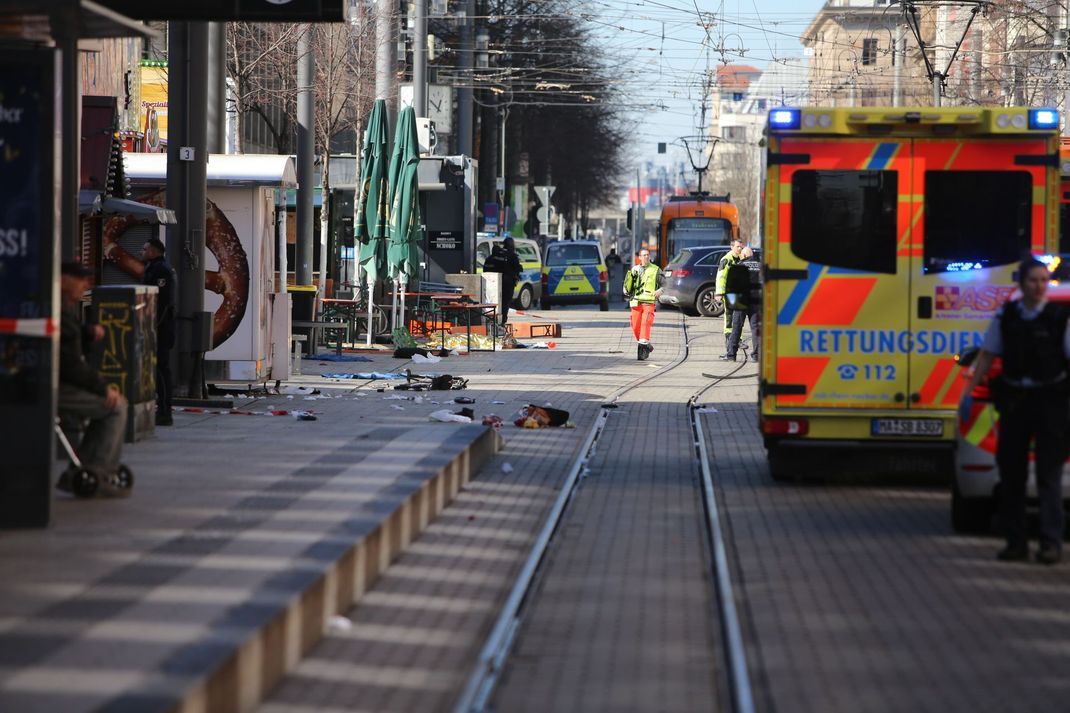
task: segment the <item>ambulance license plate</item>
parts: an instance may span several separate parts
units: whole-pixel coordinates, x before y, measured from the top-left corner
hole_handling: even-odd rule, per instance
[[[938,437],[943,436],[943,421],[939,419],[913,419],[877,418],[871,420],[871,433],[875,436],[915,436]]]

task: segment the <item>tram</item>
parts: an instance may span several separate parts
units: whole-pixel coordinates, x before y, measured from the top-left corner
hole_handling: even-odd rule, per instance
[[[681,248],[716,245],[729,245],[732,239],[739,237],[739,210],[732,202],[730,194],[718,196],[703,192],[693,192],[685,196],[671,196],[663,207],[659,222],[657,253],[651,258],[664,269]]]

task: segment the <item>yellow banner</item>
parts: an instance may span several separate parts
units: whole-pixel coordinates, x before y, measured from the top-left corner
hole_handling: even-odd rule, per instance
[[[141,76],[141,113],[139,128],[145,135],[145,146],[147,152],[157,152],[162,150],[161,142],[167,142],[168,113],[167,96],[168,91],[166,67],[151,66],[140,68]]]

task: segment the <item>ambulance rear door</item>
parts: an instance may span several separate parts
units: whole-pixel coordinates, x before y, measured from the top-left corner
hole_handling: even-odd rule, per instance
[[[1048,136],[1047,137],[914,139],[914,202],[911,210],[914,230],[900,245],[899,253],[910,257],[910,329],[913,340],[910,352],[909,409],[915,414],[956,408],[964,384],[954,356],[980,343],[993,315],[1014,290],[1014,271],[1019,260],[1028,252],[1043,253],[1048,229],[1047,201],[1052,167]]]
[[[910,258],[900,254],[899,245],[909,238],[911,226],[911,139],[855,137],[772,137],[769,156],[771,179],[779,192],[775,254],[767,255],[766,289],[771,291],[775,334],[770,341],[776,357],[763,385],[763,395],[773,398],[776,408],[906,409],[908,355],[903,342],[910,320],[906,298],[910,285]]]

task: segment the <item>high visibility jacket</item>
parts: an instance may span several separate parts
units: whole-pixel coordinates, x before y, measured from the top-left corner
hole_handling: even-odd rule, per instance
[[[641,303],[651,304],[656,302],[655,292],[661,287],[663,278],[662,271],[657,265],[650,263],[645,269],[638,265],[634,266],[627,274],[624,281],[624,292],[631,297],[631,306]]]

